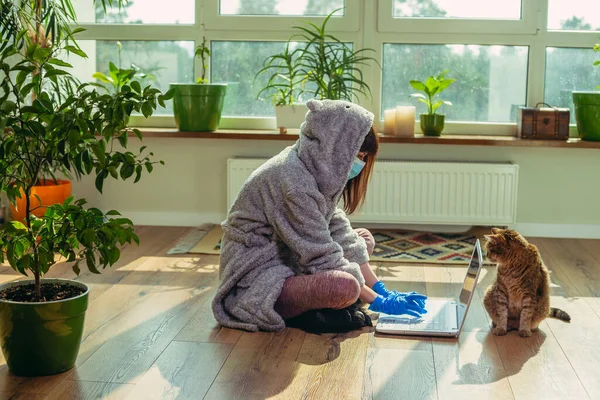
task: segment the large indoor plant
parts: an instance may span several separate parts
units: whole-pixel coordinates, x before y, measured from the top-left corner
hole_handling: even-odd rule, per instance
[[[285,52],[266,58],[264,66],[258,74],[270,73],[268,84],[260,91],[270,90],[277,100],[283,100],[285,104],[296,104],[297,99],[303,98],[307,100],[311,98],[354,101],[362,96],[370,98],[372,94],[370,88],[364,79],[362,68],[372,62],[379,65],[376,59],[366,54],[375,50],[368,48],[354,50],[349,44],[342,41],[327,31],[327,24],[338,10],[334,10],[324,20],[320,26],[310,22],[305,22],[301,25],[292,26],[297,31],[289,40]],[[290,53],[290,43],[295,43],[296,49]],[[302,122],[306,109],[304,105],[302,117],[298,122]],[[291,127],[296,129],[300,125]],[[282,94],[277,92],[283,90]]]
[[[217,131],[220,121],[227,88],[227,84],[218,84],[210,83],[206,75],[208,67],[208,60],[210,56],[210,50],[206,44],[206,40],[203,36],[203,42],[195,49],[195,56],[201,59],[202,72],[196,83],[189,84],[179,83],[174,83],[169,86],[174,90],[173,107],[175,119],[177,126],[180,131]]]
[[[95,186],[101,192],[106,178],[139,179],[144,171],[152,172],[154,162],[143,146],[137,152],[127,151],[129,134],[136,134],[141,140],[141,131],[126,128],[126,121],[131,112],[140,112],[147,117],[169,97],[158,90],[133,80],[117,93],[98,92],[93,84],[78,84],[69,71],[70,65],[63,56],[86,56],[76,43],[75,36],[81,29],[72,27],[78,23],[70,0],[0,0],[0,30],[2,34],[0,45],[0,118],[3,126],[0,132],[0,189],[13,205],[20,196],[25,198],[25,222],[13,221],[4,225],[0,231],[0,263],[7,260],[13,269],[32,279],[12,282],[0,286],[0,343],[9,368],[14,374],[30,376],[49,375],[69,369],[74,365],[82,335],[84,316],[87,306],[89,287],[78,281],[41,278],[61,259],[71,263],[75,274],[84,264],[93,274],[119,260],[121,244],[139,242],[130,220],[120,217],[117,211],[103,212],[95,208],[86,208],[84,199],[67,199],[64,203],[49,206],[41,217],[34,215],[35,206],[31,196],[40,172],[49,167],[57,168],[59,174],[95,175]],[[99,0],[108,5],[112,0]]]
[[[423,82],[416,80],[411,80],[410,85],[415,89],[424,93],[415,93],[410,96],[416,98],[427,106],[427,112],[420,114],[420,126],[422,131],[425,136],[440,136],[444,128],[445,119],[445,115],[437,113],[438,108],[442,105],[447,105],[452,106],[451,102],[443,100],[436,100],[436,97],[457,80],[445,77],[449,70],[445,70],[437,76],[430,76]]]
[[[596,90],[597,91],[573,91],[573,97],[574,107],[577,126],[579,137],[583,140],[596,141],[600,141],[600,91]],[[594,46],[595,52],[600,52],[600,43]],[[594,66],[600,66],[600,60],[594,62]],[[600,85],[595,88],[600,90]]]

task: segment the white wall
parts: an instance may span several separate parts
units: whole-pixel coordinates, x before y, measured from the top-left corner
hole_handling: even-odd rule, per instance
[[[152,174],[144,176],[138,184],[110,181],[106,181],[104,195],[100,195],[95,191],[93,180],[87,179],[74,185],[74,194],[87,198],[92,205],[105,209],[114,208],[133,219],[136,224],[194,226],[204,222],[218,223],[226,217],[226,166],[228,158],[236,156],[271,156],[294,142],[270,141],[150,138],[143,141],[158,157],[166,162],[165,166],[157,166]],[[572,149],[493,147],[389,144],[381,144],[380,158],[399,159],[473,160],[490,161],[510,161],[520,165],[517,229],[530,236],[587,237],[600,237],[600,151],[592,149]]]

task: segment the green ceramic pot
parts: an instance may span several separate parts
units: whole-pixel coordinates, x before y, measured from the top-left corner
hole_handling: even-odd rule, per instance
[[[573,91],[573,98],[576,120],[579,136],[583,140],[596,141],[600,141],[600,91]]]
[[[207,131],[216,131],[220,122],[227,86],[226,84],[171,84],[170,87],[175,89],[173,100],[174,114],[177,126],[180,131],[194,131],[198,132]]]
[[[437,114],[429,115],[431,114],[420,114],[420,126],[422,131],[425,136],[440,136],[444,128],[445,115]]]
[[[20,376],[43,376],[56,374],[70,369],[74,366],[78,353],[82,337],[84,324],[84,318],[88,303],[89,287],[81,282],[58,279],[45,279],[41,282],[50,283],[54,282],[67,283],[81,288],[86,291],[77,297],[53,302],[25,303],[0,300],[0,344],[9,369],[13,373]],[[11,282],[0,286],[0,291],[9,287],[33,283],[32,279],[23,281]]]

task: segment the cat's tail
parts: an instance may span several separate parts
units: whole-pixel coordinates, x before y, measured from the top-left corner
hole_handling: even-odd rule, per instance
[[[551,307],[549,317],[554,318],[567,322],[569,322],[571,319],[570,315],[566,312],[562,310],[557,308]]]

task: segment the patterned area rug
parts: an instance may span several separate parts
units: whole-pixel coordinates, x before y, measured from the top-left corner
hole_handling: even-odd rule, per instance
[[[437,233],[397,230],[371,230],[377,243],[370,261],[385,262],[418,263],[423,264],[466,264],[470,259],[477,237],[484,232],[474,229],[466,233],[458,234]],[[222,231],[220,225],[205,224],[190,233],[187,237],[181,239],[177,246],[169,251],[169,254],[220,254],[220,250]],[[492,265],[489,263],[484,260],[484,265]]]
[[[372,230],[376,245],[371,260],[377,261],[423,263],[446,264],[465,264],[470,260],[477,237],[475,233],[471,231],[460,234],[407,231],[400,230],[386,231]]]

